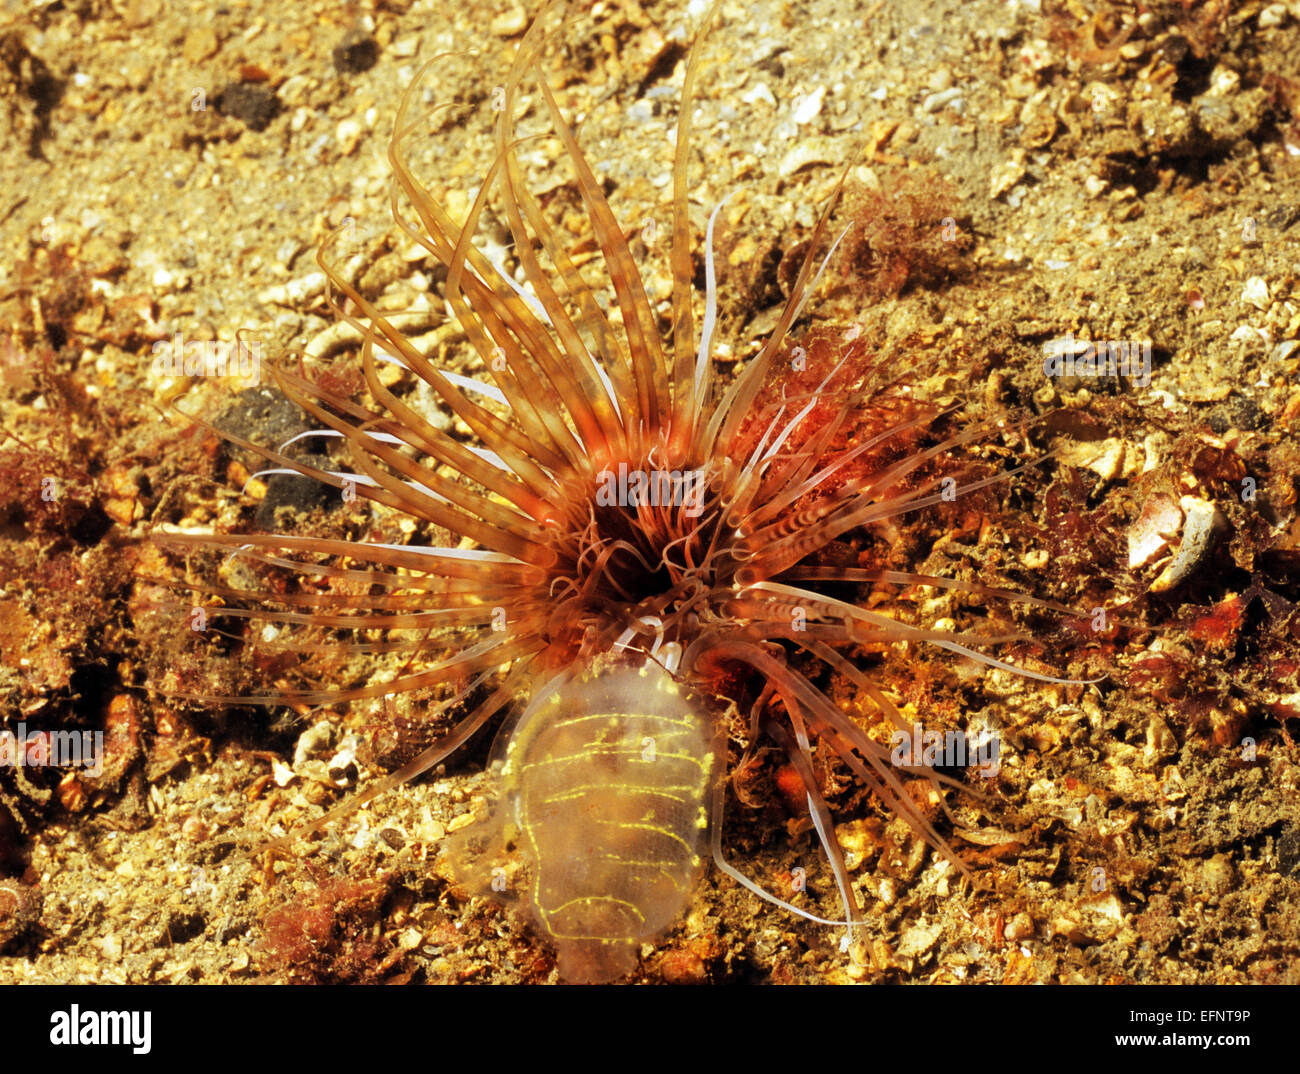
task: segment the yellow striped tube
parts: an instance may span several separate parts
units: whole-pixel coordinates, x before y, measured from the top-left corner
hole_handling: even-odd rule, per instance
[[[709,797],[718,767],[715,736],[704,705],[657,664],[609,660],[548,685],[528,706],[508,743],[502,775],[504,803],[529,875],[531,911],[537,926],[556,947],[560,976],[568,981],[605,981],[624,976],[635,967],[638,945],[670,927],[688,905],[706,857]]]

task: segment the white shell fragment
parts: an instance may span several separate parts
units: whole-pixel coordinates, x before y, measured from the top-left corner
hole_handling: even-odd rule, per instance
[[[1141,514],[1128,531],[1128,566],[1131,570],[1145,566],[1155,561],[1158,556],[1164,553],[1178,533],[1183,521],[1183,512],[1170,497],[1161,495],[1153,498],[1147,502]]]
[[[1262,277],[1252,276],[1246,282],[1243,288],[1242,297],[1243,302],[1247,303],[1262,311],[1268,309],[1271,303],[1269,289],[1267,283]]]
[[[258,295],[258,300],[265,304],[271,304],[294,308],[306,303],[308,300],[324,293],[326,289],[326,278],[323,272],[316,271],[283,284],[273,284],[261,290]]]
[[[1213,503],[1193,497],[1182,497],[1181,504],[1185,517],[1180,545],[1173,561],[1150,586],[1152,592],[1165,592],[1175,587],[1188,577],[1204,558],[1212,544],[1215,532],[1226,525],[1226,520]]]

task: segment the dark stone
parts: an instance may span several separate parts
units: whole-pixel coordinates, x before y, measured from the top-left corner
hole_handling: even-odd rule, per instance
[[[310,429],[299,407],[275,388],[259,387],[241,391],[213,422],[218,429],[276,451],[294,436]],[[266,477],[267,494],[257,510],[256,520],[262,528],[274,529],[277,510],[286,507],[305,513],[321,506],[337,506],[343,502],[339,489],[307,476],[278,474]],[[322,439],[309,439],[290,446],[284,454],[306,465],[325,470],[339,469],[327,455],[309,450],[322,444]],[[279,468],[279,464],[234,444],[228,444],[228,451],[251,473],[271,468]]]
[[[370,69],[377,61],[379,53],[378,43],[366,33],[356,28],[347,32],[340,42],[332,51],[332,58],[335,69],[341,73],[359,73]]]
[[[213,101],[219,113],[238,119],[253,131],[263,131],[281,111],[281,103],[272,89],[256,83],[233,83],[223,88]]]

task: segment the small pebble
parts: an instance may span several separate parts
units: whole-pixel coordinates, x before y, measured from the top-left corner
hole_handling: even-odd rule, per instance
[[[342,73],[357,73],[365,71],[374,66],[379,56],[379,45],[372,37],[357,28],[349,31],[332,51],[332,59],[335,69]]]
[[[680,985],[705,983],[707,979],[707,969],[699,956],[690,950],[675,949],[665,953],[660,964],[660,971],[663,978],[667,983]]]
[[[99,945],[106,961],[117,962],[121,960],[122,954],[122,945],[121,938],[115,934],[110,934],[99,940]]]
[[[182,57],[187,64],[197,64],[216,54],[220,45],[215,32],[211,26],[202,26],[192,30],[187,34],[182,47]]]
[[[963,93],[959,86],[950,88],[927,96],[921,102],[921,110],[928,114],[934,113],[946,106],[960,99]]]
[[[455,832],[463,829],[473,824],[477,819],[475,814],[471,812],[467,812],[451,819],[446,826],[448,832]]]
[[[206,840],[211,833],[211,824],[198,815],[191,815],[185,819],[181,826],[181,834],[188,841],[197,843]]]
[[[995,199],[1011,190],[1026,174],[1025,159],[1025,153],[1023,149],[1015,149],[1007,160],[996,166],[990,175],[989,198]]]
[[[221,90],[214,102],[219,113],[238,119],[253,131],[263,132],[280,111],[281,103],[274,92],[264,85],[253,83],[233,83]]]
[[[1010,941],[1019,942],[1033,937],[1035,930],[1034,922],[1028,913],[1022,912],[1013,917],[1004,930],[1004,936]]]
[[[0,951],[36,924],[39,918],[43,901],[41,896],[34,888],[12,879],[2,879],[0,883]]]
[[[1231,861],[1226,855],[1218,854],[1204,863],[1201,868],[1201,886],[1209,895],[1222,896],[1230,891],[1236,879],[1235,869]]]
[[[492,33],[501,37],[510,37],[523,33],[528,24],[527,12],[521,7],[516,7],[496,16],[491,20],[489,28]]]
[[[941,68],[932,73],[929,78],[927,84],[929,89],[934,92],[940,92],[952,87],[953,80],[951,72],[945,68]]]
[[[821,86],[811,93],[799,99],[793,110],[793,119],[796,124],[803,125],[808,123],[820,113],[826,92],[826,86]]]
[[[1279,27],[1286,23],[1289,13],[1285,3],[1274,3],[1263,9],[1258,16],[1258,26],[1262,29],[1269,29]]]
[[[354,118],[348,118],[341,121],[336,128],[336,139],[341,156],[349,156],[356,148],[362,133],[362,124]]]

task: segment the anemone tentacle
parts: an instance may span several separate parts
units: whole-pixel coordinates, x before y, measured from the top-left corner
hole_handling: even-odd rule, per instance
[[[361,333],[360,364],[370,402],[355,401],[316,383],[304,369],[272,368],[275,383],[317,426],[270,449],[222,431],[225,440],[267,460],[253,478],[289,473],[317,480],[447,536],[427,545],[270,534],[156,534],[157,543],[183,552],[213,550],[290,580],[275,590],[186,581],[171,586],[209,597],[208,615],[251,625],[248,647],[266,653],[408,654],[405,667],[388,680],[333,688],[286,686],[270,694],[204,697],[218,703],[335,702],[451,687],[450,706],[466,703],[485,682],[496,685],[448,735],[401,770],[306,828],[330,821],[445,759],[529,688],[603,653],[636,650],[671,663],[682,679],[708,685],[736,668],[761,681],[741,765],[763,729],[782,745],[805,789],[809,815],[830,860],[850,928],[863,920],[810,757],[816,740],[964,873],[960,858],[912,800],[886,750],[781,654],[802,653],[857,687],[889,724],[904,730],[911,723],[851,657],[863,644],[926,643],[1041,682],[1070,682],[1017,667],[980,649],[1030,638],[1017,630],[991,635],[916,626],[811,586],[930,586],[1057,611],[1069,609],[1002,588],[874,566],[827,564],[817,555],[853,533],[951,500],[945,461],[995,432],[989,424],[943,433],[954,408],[928,408],[904,398],[862,345],[847,346],[809,385],[768,400],[791,331],[845,235],[830,225],[847,167],[817,218],[805,256],[770,336],[738,375],[725,385],[711,357],[718,316],[712,237],[725,198],[708,215],[704,255],[706,290],[697,340],[688,190],[693,86],[703,58],[703,30],[686,58],[673,168],[668,348],[627,237],[541,70],[550,4],[524,36],[504,83],[492,163],[461,224],[416,177],[407,149],[419,123],[409,115],[428,65],[404,95],[389,146],[394,224],[447,271],[442,296],[484,370],[474,377],[441,369],[404,330],[401,319],[363,294],[323,245],[318,255],[340,317]],[[525,86],[533,86],[574,179],[604,266],[609,315],[525,182],[515,118]],[[398,365],[474,435],[475,445],[460,442],[380,377],[382,364]],[[511,236],[521,281],[474,244],[480,220],[494,198]],[[315,437],[346,447],[348,469],[305,462],[290,450]],[[602,475],[653,474],[626,503],[601,503]],[[308,627],[354,632],[349,641],[305,642]],[[717,830],[712,851],[720,869],[769,898],[724,861]],[[1013,471],[961,481],[965,493],[1005,480]],[[874,405],[884,406],[883,428],[862,419]],[[934,787],[963,785],[929,770]],[[713,813],[720,823],[724,790],[718,786]]]

